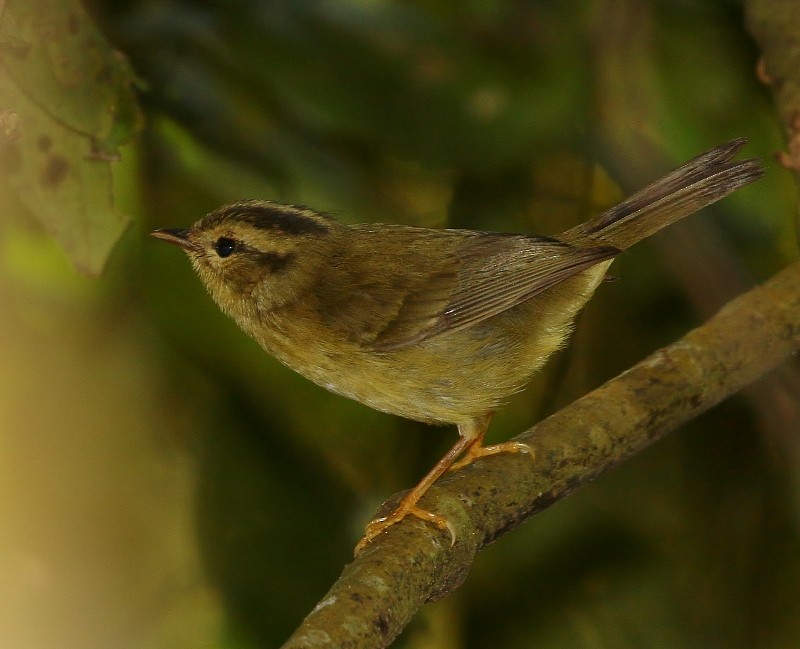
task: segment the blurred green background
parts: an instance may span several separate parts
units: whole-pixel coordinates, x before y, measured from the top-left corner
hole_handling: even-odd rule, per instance
[[[305,204],[349,220],[556,234],[707,148],[739,135],[751,139],[745,155],[763,156],[769,174],[759,183],[625,253],[580,319],[572,345],[495,419],[489,437],[505,440],[697,325],[733,296],[795,258],[795,183],[772,158],[783,146],[779,121],[768,90],[755,76],[759,53],[739,3],[725,0],[399,1],[142,0],[89,2],[9,0],[1,10],[0,200],[0,336],[4,350],[0,381],[0,636],[8,647],[272,647],[283,642],[336,578],[379,502],[417,480],[454,441],[456,432],[400,420],[326,393],[268,358],[215,308],[182,254],[145,236],[152,228],[186,226],[227,200],[255,197]],[[459,592],[425,608],[395,645],[399,647],[787,647],[800,645],[800,442],[798,365],[789,364],[485,550]]]

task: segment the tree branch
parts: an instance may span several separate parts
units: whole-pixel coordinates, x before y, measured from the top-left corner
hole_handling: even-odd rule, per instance
[[[451,548],[449,533],[409,518],[380,536],[346,567],[337,582],[284,645],[284,649],[328,647],[368,648],[385,647],[399,634],[421,605],[450,593],[464,581],[477,551],[588,481],[636,453],[769,371],[800,348],[800,261],[760,286],[730,302],[712,320],[515,438],[534,448],[535,461],[525,454],[489,456],[440,480],[423,499],[422,506],[446,515],[457,530],[457,541]],[[389,510],[399,494],[381,508]]]

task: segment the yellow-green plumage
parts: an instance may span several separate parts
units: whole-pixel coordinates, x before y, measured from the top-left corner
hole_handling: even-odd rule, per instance
[[[506,397],[520,389],[569,335],[575,314],[589,300],[615,253],[756,178],[761,173],[756,161],[728,162],[743,143],[740,139],[708,152],[609,211],[555,238],[374,224],[346,225],[305,208],[262,201],[246,201],[223,207],[197,223],[186,235],[187,249],[195,267],[216,302],[269,353],[317,384],[381,410],[428,422],[461,424],[495,409]],[[233,240],[242,248],[224,259],[215,254],[214,246],[221,237]]]
[[[569,337],[574,319],[601,281],[614,256],[627,247],[755,180],[762,172],[756,160],[730,161],[745,142],[737,139],[701,155],[608,211],[556,237],[546,237],[373,224],[347,225],[303,207],[283,205],[266,201],[245,201],[219,208],[187,230],[157,230],[154,235],[184,248],[215,302],[269,353],[318,385],[381,410],[424,422],[457,424],[463,441],[418,486],[389,525],[408,513],[421,514],[414,505],[427,486],[451,464],[456,452],[478,448],[491,414],[507,397],[522,388],[547,359]]]

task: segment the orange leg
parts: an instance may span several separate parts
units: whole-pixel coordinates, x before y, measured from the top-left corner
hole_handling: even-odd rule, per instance
[[[475,442],[465,449],[462,456],[458,461],[451,464],[448,471],[455,471],[471,464],[480,457],[495,455],[501,453],[516,453],[521,452],[530,454],[533,458],[534,453],[532,448],[528,445],[521,442],[511,441],[501,443],[487,446],[483,446],[482,442],[486,431],[485,427],[482,432],[475,438]]]
[[[452,545],[456,539],[455,531],[450,522],[444,517],[416,506],[418,502],[431,486],[446,472],[469,464],[479,457],[504,452],[532,452],[528,446],[517,442],[511,442],[485,447],[481,445],[493,413],[489,413],[466,424],[459,425],[459,440],[437,463],[421,481],[402,498],[393,512],[388,516],[376,518],[367,525],[364,537],[360,540],[355,549],[356,555],[377,536],[393,525],[410,515],[414,516],[450,532]],[[455,462],[460,456],[464,456],[459,462]]]

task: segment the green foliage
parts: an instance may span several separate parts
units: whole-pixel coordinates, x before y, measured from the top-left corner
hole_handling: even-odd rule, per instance
[[[76,267],[85,274],[96,275],[101,271],[111,250],[129,221],[114,210],[110,160],[118,157],[117,146],[131,139],[139,125],[140,118],[131,87],[133,76],[124,59],[111,48],[77,2],[19,0],[4,3],[0,17],[0,119],[2,126],[0,158],[4,179],[34,216],[60,243]]]

